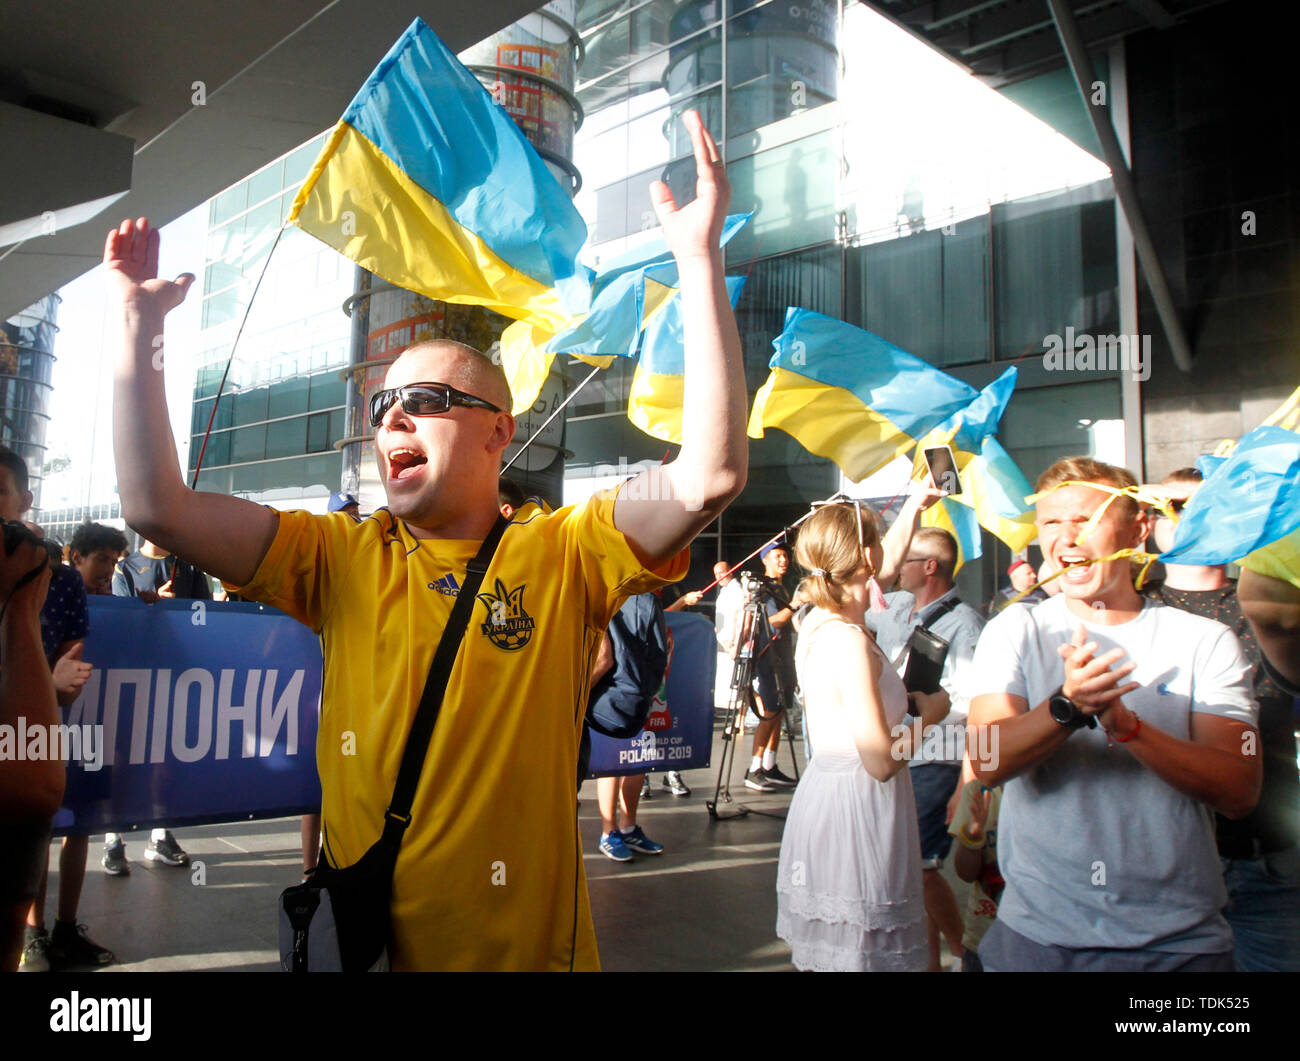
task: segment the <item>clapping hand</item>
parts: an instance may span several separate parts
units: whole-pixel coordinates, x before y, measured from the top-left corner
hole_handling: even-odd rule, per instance
[[[1137,663],[1130,662],[1111,669],[1126,655],[1123,648],[1115,648],[1101,656],[1093,658],[1099,644],[1088,640],[1085,628],[1080,624],[1068,645],[1059,646],[1058,651],[1064,661],[1065,675],[1062,694],[1075,703],[1083,714],[1098,716],[1116,706],[1125,710],[1120,697],[1141,687],[1139,682],[1130,682],[1120,686],[1121,680],[1136,669]]]

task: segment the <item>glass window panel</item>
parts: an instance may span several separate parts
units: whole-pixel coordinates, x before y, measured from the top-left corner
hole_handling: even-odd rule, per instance
[[[213,199],[209,214],[209,224],[213,226],[218,225],[228,220],[244,210],[247,205],[247,185],[242,182],[221,193]]]
[[[998,359],[1015,359],[1042,346],[1047,335],[1063,335],[1065,327],[1073,327],[1076,333],[1115,334],[1118,329],[1113,203],[1106,201],[1010,216],[1007,207],[994,207],[993,222],[997,349]]]
[[[202,318],[202,328],[207,329],[229,321],[235,319],[242,309],[238,288],[232,288],[222,293],[214,295],[204,300]]]
[[[751,393],[767,380],[772,340],[783,328],[786,306],[800,306],[841,320],[843,273],[842,258],[839,246],[828,246],[793,254],[749,263],[731,257],[728,271],[749,276],[735,310],[745,358],[746,376]]]
[[[345,428],[346,410],[340,409],[329,414],[329,443],[331,447],[337,442],[345,436]]]
[[[300,484],[303,489],[327,490],[332,492],[339,489],[341,478],[341,453],[331,453],[326,455],[309,457],[301,463]]]
[[[310,409],[314,411],[342,405],[346,398],[346,382],[338,377],[335,372],[326,372],[312,377],[310,383]]]
[[[267,419],[267,406],[268,388],[260,387],[234,394],[234,424],[237,426],[259,422]]]
[[[232,493],[232,486],[234,469],[229,468],[211,469],[205,467],[198,480],[197,485],[198,490],[228,494]]]
[[[778,2],[757,4],[750,0],[732,0],[727,42],[728,137],[734,137],[831,101],[836,97],[839,72],[835,5],[816,3],[792,5]]]
[[[203,465],[205,469],[209,467],[224,465],[231,463],[231,444],[233,431],[215,432],[209,436],[207,447],[203,454]],[[203,448],[203,434],[200,432],[191,439],[191,463],[192,467],[197,461],[198,455]]]
[[[293,152],[285,159],[284,168],[284,183],[286,188],[301,183],[306,177],[312,165],[319,154],[325,138],[323,133]]]
[[[266,448],[267,459],[299,455],[306,452],[307,417],[296,417],[286,420],[272,422],[267,425]]]
[[[331,440],[329,436],[329,414],[320,413],[308,417],[307,451],[313,453],[323,451],[329,448]]]
[[[226,288],[240,280],[241,274],[240,269],[223,261],[213,261],[206,266],[205,273],[204,291],[205,295]]]
[[[258,425],[253,427],[240,428],[230,433],[231,437],[231,462],[236,464],[249,461],[259,461],[265,458],[266,442],[266,425]]]
[[[950,233],[934,230],[846,251],[850,290],[861,300],[850,311],[850,320],[931,364],[947,365],[989,360],[987,289],[987,226],[984,218],[954,226]]]
[[[1014,393],[999,424],[998,438],[1031,484],[1054,462],[1066,456],[1099,454],[1099,442],[1106,445],[1105,433],[1122,415],[1119,381],[1111,379],[1019,390]]]
[[[269,389],[268,417],[274,419],[306,413],[308,409],[308,398],[310,381],[308,377],[297,377],[275,383]]]
[[[254,464],[231,469],[232,473],[232,493],[239,494],[259,493],[265,489],[265,469],[275,465]]]
[[[727,247],[729,261],[761,255],[769,255],[833,240],[836,234],[835,180],[826,178],[837,171],[838,161],[830,130],[738,160],[727,167],[732,187],[731,213],[755,212],[755,216]]]
[[[273,195],[279,195],[282,189],[283,161],[278,161],[248,179],[248,202],[251,207],[263,202]]]
[[[632,6],[632,0],[579,0],[576,13],[576,22],[579,32],[612,18],[617,12],[625,11]]]
[[[192,406],[191,429],[191,434],[201,434],[206,428],[212,405],[211,399],[194,402]]]

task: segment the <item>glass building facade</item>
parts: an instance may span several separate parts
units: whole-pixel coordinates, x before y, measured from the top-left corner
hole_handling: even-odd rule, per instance
[[[57,294],[51,294],[0,325],[0,443],[16,452],[26,460],[29,474],[29,486],[35,498],[33,508],[39,507],[45,457],[54,342],[57,331],[57,316],[60,299]]]
[[[344,436],[345,381],[341,373],[347,364],[349,325],[339,308],[352,289],[353,268],[343,257],[293,227],[286,228],[258,289],[219,403],[215,399],[244,313],[298,188],[319,152],[324,137],[317,138],[215,197],[209,204],[202,289],[202,354],[194,386],[188,463],[191,476],[203,455],[197,486],[272,504],[323,511],[328,494],[339,488],[341,459],[335,446]],[[212,431],[203,445],[210,418]]]
[[[616,255],[657,234],[647,186],[663,178],[680,202],[693,195],[694,164],[679,114],[697,108],[723,151],[732,187],[732,213],[754,211],[753,220],[726,249],[728,272],[748,279],[737,308],[750,402],[768,375],[767,364],[788,305],[804,307],[861,326],[978,387],[1017,362],[1019,385],[1001,425],[1000,438],[1031,481],[1060,455],[1090,453],[1123,463],[1125,428],[1119,374],[1048,372],[1041,363],[1045,337],[1065,329],[1101,334],[1120,331],[1115,206],[1106,167],[1044,126],[1013,149],[984,112],[967,113],[971,84],[944,86],[962,72],[939,70],[932,84],[910,79],[907,48],[926,48],[860,4],[791,3],[775,0],[579,0],[577,18],[584,45],[576,90],[586,115],[573,152],[584,183],[575,200],[592,233],[590,260]],[[718,557],[735,562],[845,483],[838,469],[777,430],[751,442],[747,490],[693,546],[694,583]],[[665,444],[642,434],[625,418],[632,366],[618,363],[587,385],[571,406],[565,444],[573,454],[565,471],[574,491],[612,466],[664,459]],[[1009,554],[986,534],[983,562],[967,565],[959,582],[970,600],[987,598]],[[1014,105],[990,92],[995,119]]]

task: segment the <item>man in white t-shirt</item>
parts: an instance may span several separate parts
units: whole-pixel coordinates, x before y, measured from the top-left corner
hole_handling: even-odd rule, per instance
[[[1237,818],[1251,811],[1260,793],[1261,767],[1249,665],[1233,632],[1219,623],[1144,599],[1134,589],[1130,561],[1114,554],[1142,547],[1150,528],[1133,499],[1113,492],[1137,485],[1129,472],[1085,458],[1068,458],[1052,466],[1038,481],[1037,525],[1043,554],[1059,569],[1062,594],[1032,607],[1014,604],[987,625],[976,650],[967,742],[977,778],[987,786],[1005,784],[999,824],[999,859],[1006,884],[996,923],[981,942],[980,958],[988,971],[1231,971],[1232,934],[1222,912],[1227,898],[1214,838],[1213,810]],[[1108,507],[1090,533],[1084,527],[1103,503]]]

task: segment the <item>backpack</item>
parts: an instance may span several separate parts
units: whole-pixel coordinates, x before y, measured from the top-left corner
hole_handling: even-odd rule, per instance
[[[594,730],[612,738],[625,739],[634,736],[643,728],[650,713],[653,701],[664,680],[669,658],[666,620],[662,602],[655,593],[644,593],[628,599],[611,620],[608,630],[614,657],[614,665],[594,686],[589,697],[585,721]]]

